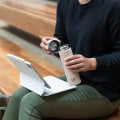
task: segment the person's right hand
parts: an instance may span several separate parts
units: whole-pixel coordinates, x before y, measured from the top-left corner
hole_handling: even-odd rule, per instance
[[[55,40],[59,42],[61,41],[59,40],[58,39],[54,37],[50,37],[46,36],[47,37],[43,37],[41,40],[40,46],[45,52],[49,54],[53,54],[54,53],[50,51],[49,48],[49,44],[50,40]]]

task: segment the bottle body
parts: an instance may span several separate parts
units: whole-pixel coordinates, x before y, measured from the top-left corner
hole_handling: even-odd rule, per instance
[[[60,49],[59,53],[60,57],[63,67],[67,80],[70,86],[71,84],[71,86],[74,85],[80,84],[81,80],[80,79],[79,73],[74,72],[70,70],[65,66],[64,61],[65,63],[64,59],[69,56],[73,54],[71,49],[70,46],[69,48],[67,44],[67,48],[66,48],[65,44],[64,46],[61,46]]]

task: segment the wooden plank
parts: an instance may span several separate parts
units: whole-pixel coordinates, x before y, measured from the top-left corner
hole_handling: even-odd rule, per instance
[[[47,2],[44,0],[28,0],[30,1],[26,0],[19,0],[21,1],[15,0],[10,1],[12,0],[0,0],[0,3],[4,5],[8,5],[7,6],[15,8],[26,11],[27,12],[33,13],[34,14],[38,15],[42,16],[41,15],[54,20],[56,19],[56,9],[57,1],[53,3],[56,3],[54,4],[50,4],[50,3],[48,0]]]
[[[7,53],[11,53],[19,56],[33,63],[34,66],[38,66],[44,69],[48,69],[46,70],[51,74],[55,74],[53,75],[57,76],[62,73],[63,70],[60,69],[54,65],[45,60],[46,59],[41,58],[34,54],[30,52],[29,52],[23,48],[19,46],[12,42],[2,38],[1,40],[0,38],[0,51],[1,51],[7,54]],[[52,69],[53,71],[50,70]]]
[[[6,5],[0,4],[0,19],[5,21],[11,25],[12,25],[18,28],[35,35],[38,36],[44,36],[48,35],[49,36],[53,36],[55,24],[55,20],[53,19],[49,19],[51,18],[41,15],[37,15],[30,12],[25,11],[21,9],[19,9],[12,7]],[[49,12],[49,9],[48,10]]]
[[[11,53],[23,58],[31,62],[36,69],[43,77],[46,76],[50,75],[59,76],[64,74],[62,69],[60,69],[54,65],[45,60],[46,59],[41,58],[34,54],[24,49],[12,42],[2,38],[0,38],[0,71],[1,69],[0,74],[0,87],[2,91],[5,91],[3,92],[9,95],[13,95],[12,94],[19,86],[20,88],[19,81],[19,72],[15,66],[13,64],[6,56],[6,54]]]
[[[2,92],[8,95],[12,95],[12,94],[16,89],[20,87],[19,82],[19,71],[14,67],[16,66],[12,65],[10,61],[6,58],[5,54],[0,52],[0,62],[1,60],[0,65],[0,88]]]

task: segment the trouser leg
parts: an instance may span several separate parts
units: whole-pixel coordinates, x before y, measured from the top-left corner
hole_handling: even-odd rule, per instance
[[[49,117],[50,118],[55,118],[74,119],[93,118],[105,116],[109,115],[115,111],[117,107],[117,105],[113,105],[109,100],[100,94],[93,88],[89,86],[85,85],[80,85],[74,90],[68,91],[58,94],[51,96],[45,97],[41,97],[38,95],[24,88],[22,88],[16,91],[14,95],[12,97],[10,101],[7,109],[4,116],[3,120],[40,120],[43,118]]]
[[[21,88],[17,90],[10,99],[9,103],[8,104],[7,110],[6,110],[2,120],[18,120],[19,109],[19,105],[23,96],[28,93],[30,92],[30,91],[24,88]]]
[[[100,94],[93,88],[89,86],[85,85],[79,85],[77,88],[77,89],[69,91],[51,96],[45,97],[41,97],[38,95],[32,92],[25,95],[22,100],[20,106],[19,119],[17,120],[40,120],[43,118],[53,118],[72,119],[79,119],[96,118],[106,116],[111,114],[116,110],[117,106],[113,105],[109,100]]]

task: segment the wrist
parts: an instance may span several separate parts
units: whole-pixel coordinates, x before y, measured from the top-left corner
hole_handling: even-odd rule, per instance
[[[91,70],[95,70],[97,66],[96,58],[89,58],[90,64],[90,68]]]

